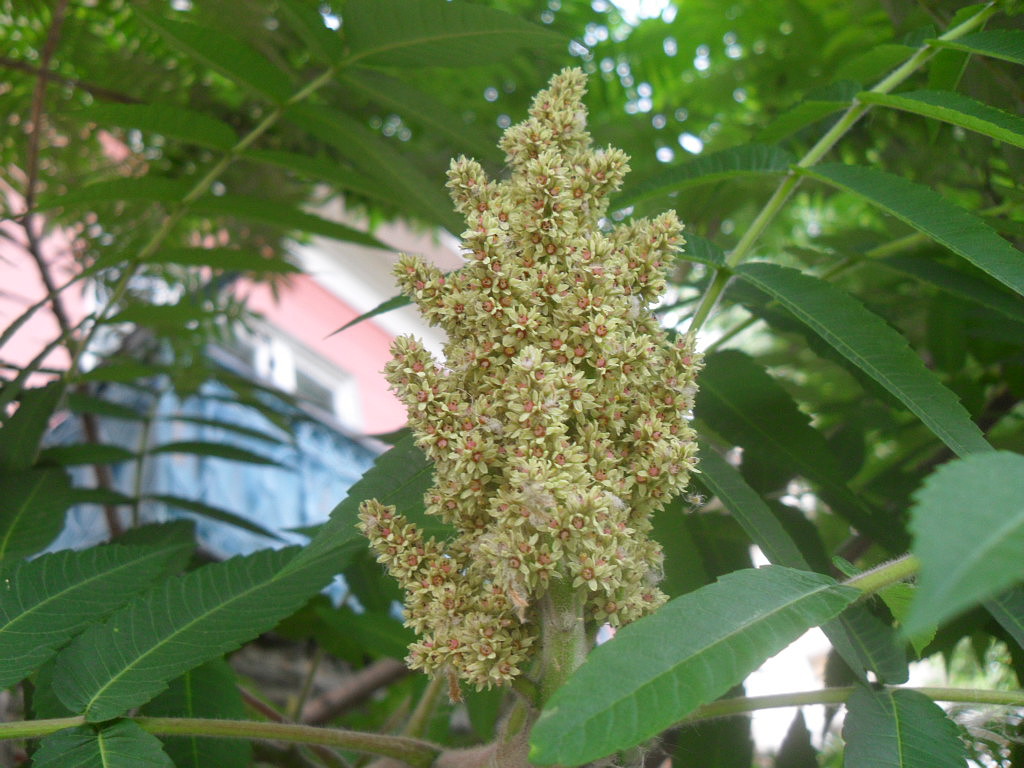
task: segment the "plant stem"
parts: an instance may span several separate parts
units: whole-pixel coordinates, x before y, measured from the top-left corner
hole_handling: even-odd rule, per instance
[[[401,732],[403,736],[416,738],[421,737],[428,727],[430,719],[434,711],[436,703],[445,681],[443,675],[438,675],[430,679],[413,711]]]
[[[800,181],[798,170],[791,169],[725,260],[728,269],[719,270],[705,293],[690,325],[692,331],[698,331],[707,319],[731,276],[730,271],[750,255],[756,243],[781,210]],[[842,116],[796,164],[796,169],[808,168],[819,162],[872,106],[856,99]],[[888,93],[907,79],[935,53],[937,47],[930,43],[924,45],[896,69],[869,90],[873,93]],[[949,30],[937,39],[942,41],[955,40],[984,24],[997,10],[995,3],[990,3],[965,22]]]
[[[719,717],[737,715],[764,709],[821,704],[842,704],[857,690],[857,686],[850,686],[781,694],[723,699],[702,706],[683,719],[680,723],[690,723]],[[984,689],[967,689],[936,687],[913,687],[891,686],[884,689],[889,691],[908,690],[923,694],[934,700],[1009,706],[1024,706],[1024,691],[996,691]]]
[[[867,594],[872,594],[886,587],[915,575],[920,568],[920,561],[914,554],[907,554],[846,580],[843,585],[855,587]]]
[[[388,757],[403,761],[414,768],[428,768],[443,750],[440,746],[426,741],[405,737],[287,723],[191,718],[138,717],[133,720],[147,732],[160,735],[182,735],[253,739],[265,739],[306,744],[317,744]]]
[[[540,698],[539,705],[543,705],[550,697],[584,661],[588,650],[583,615],[583,601],[581,592],[573,587],[567,574],[559,578],[552,578],[547,591],[540,601],[540,621],[542,637],[540,679]]]

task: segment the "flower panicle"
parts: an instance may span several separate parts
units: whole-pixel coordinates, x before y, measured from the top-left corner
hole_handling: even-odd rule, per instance
[[[448,275],[412,256],[402,256],[394,271],[399,284],[429,322],[447,332],[443,364],[412,337],[397,338],[384,374],[407,409],[410,428],[435,469],[435,484],[424,496],[426,514],[439,517],[452,531],[446,541],[425,540],[416,526],[375,500],[362,504],[359,524],[380,560],[406,591],[405,618],[419,638],[410,648],[409,664],[428,673],[452,675],[478,687],[506,684],[527,667],[538,641],[537,604],[554,580],[570,585],[584,598],[589,622],[621,625],[652,611],[667,598],[656,586],[662,572],[662,550],[650,536],[652,514],[685,489],[696,464],[696,442],[690,420],[700,360],[690,335],[671,342],[649,309],[665,290],[665,273],[683,246],[682,227],[674,211],[604,230],[609,197],[629,170],[627,155],[616,148],[593,148],[586,128],[585,77],[580,70],[564,70],[534,100],[527,120],[508,129],[500,143],[511,171],[507,180],[490,180],[477,162],[460,156],[452,162],[447,185],[453,201],[467,223],[462,239],[467,264]]]

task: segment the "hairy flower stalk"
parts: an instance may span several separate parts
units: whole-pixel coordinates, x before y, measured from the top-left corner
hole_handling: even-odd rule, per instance
[[[392,509],[372,500],[361,505],[360,526],[383,563],[406,591],[406,622],[419,635],[408,656],[411,667],[452,674],[480,688],[508,682],[527,669],[542,634],[540,606],[546,595],[579,606],[589,629],[606,622],[616,627],[650,612],[666,600],[656,585],[661,575],[662,549],[649,537],[652,514],[685,488],[696,461],[695,436],[689,422],[699,361],[690,337],[671,342],[648,308],[665,289],[664,270],[682,245],[681,225],[673,211],[608,230],[602,226],[609,198],[628,170],[627,156],[617,148],[593,149],[585,124],[585,76],[578,68],[560,72],[533,101],[529,119],[507,130],[501,142],[512,175],[505,181],[490,181],[479,164],[462,156],[451,164],[448,187],[468,226],[462,236],[468,264],[448,276],[412,256],[403,256],[396,270],[401,285],[430,322],[448,332],[443,365],[411,337],[397,338],[386,378],[407,407],[416,440],[434,464],[436,483],[426,496],[427,512],[449,523],[456,533],[446,541],[429,539]]]

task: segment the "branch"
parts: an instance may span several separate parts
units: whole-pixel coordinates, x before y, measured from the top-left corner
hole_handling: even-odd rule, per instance
[[[704,705],[680,721],[679,725],[726,716],[738,715],[764,709],[821,704],[843,704],[857,689],[857,685],[781,694],[723,699]],[[1024,690],[1012,691],[995,691],[988,689],[968,689],[937,687],[918,687],[886,686],[885,691],[906,690],[915,691],[937,701],[972,703],[1006,706],[1024,706]]]
[[[76,88],[98,98],[120,103],[133,104],[144,103],[134,97],[83,81],[79,79],[65,76],[58,73],[41,69],[26,62],[0,55],[0,67],[21,71],[34,76]]]
[[[144,730],[157,735],[202,736],[280,741],[338,747],[358,752],[389,757],[402,761],[415,768],[429,768],[444,748],[431,742],[405,737],[296,724],[235,720],[152,717],[131,718]]]
[[[751,253],[756,243],[781,210],[802,179],[796,169],[808,168],[819,162],[860,119],[870,110],[872,105],[855,100],[843,115],[796,164],[796,168],[790,170],[726,259],[726,269],[719,269],[704,295],[691,323],[690,330],[699,330],[707,319],[722,293],[731,276],[731,271]],[[869,90],[873,93],[889,93],[925,64],[937,52],[937,47],[926,43],[903,63]],[[937,38],[943,41],[954,40],[978,28],[997,12],[996,4],[991,2],[966,21]]]
[[[408,674],[408,670],[401,661],[390,658],[383,658],[355,673],[342,684],[312,700],[303,708],[301,721],[311,724],[323,724],[336,717],[342,712],[366,699],[378,689],[395,681]]]

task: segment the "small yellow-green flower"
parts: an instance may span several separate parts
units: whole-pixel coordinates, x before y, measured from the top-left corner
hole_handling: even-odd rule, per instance
[[[508,129],[501,143],[512,175],[505,181],[490,181],[478,163],[462,157],[452,162],[448,185],[457,209],[468,222],[462,237],[468,264],[448,276],[414,257],[404,256],[395,270],[401,284],[431,323],[441,326],[449,336],[442,365],[413,338],[398,338],[385,374],[406,407],[419,445],[435,465],[436,484],[426,495],[426,507],[458,532],[448,541],[425,540],[414,526],[374,500],[362,504],[360,525],[381,561],[406,591],[406,621],[419,636],[410,649],[409,663],[430,673],[446,670],[479,687],[505,683],[526,669],[538,632],[534,607],[553,579],[568,583],[585,595],[589,621],[619,626],[652,610],[666,600],[656,586],[661,574],[661,549],[649,536],[651,514],[685,489],[696,459],[695,436],[689,422],[699,361],[689,338],[671,343],[648,308],[665,289],[664,271],[682,245],[681,226],[673,212],[607,229],[603,226],[609,198],[628,170],[626,154],[614,148],[594,149],[585,127],[584,74],[565,69],[534,99],[528,120]]]

